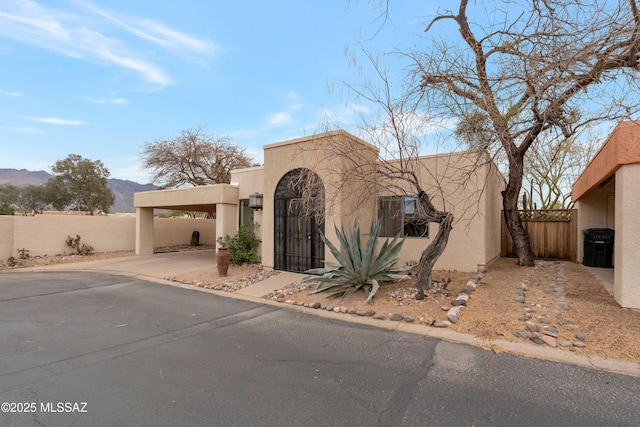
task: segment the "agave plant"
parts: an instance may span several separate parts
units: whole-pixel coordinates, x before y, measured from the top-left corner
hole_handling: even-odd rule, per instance
[[[324,261],[324,265],[332,268],[319,268],[305,271],[309,274],[320,275],[320,277],[311,277],[304,280],[308,282],[317,282],[317,286],[312,293],[329,292],[331,297],[339,297],[344,298],[360,290],[366,294],[366,303],[370,303],[373,297],[379,289],[382,282],[408,278],[409,276],[401,273],[410,270],[413,266],[402,267],[398,268],[394,266],[398,260],[397,256],[401,249],[404,242],[404,238],[395,237],[390,243],[388,238],[377,252],[378,240],[381,228],[381,221],[372,223],[368,240],[364,248],[361,246],[360,229],[356,221],[346,232],[343,226],[340,230],[334,225],[340,245],[341,251],[328,240],[324,234],[320,234],[323,241],[331,251],[338,262]]]

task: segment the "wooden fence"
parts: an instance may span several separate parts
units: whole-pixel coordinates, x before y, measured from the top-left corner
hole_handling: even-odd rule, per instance
[[[521,210],[520,214],[524,227],[528,232],[534,257],[542,259],[557,259],[577,261],[577,210]],[[503,215],[502,228],[501,257],[516,257],[514,242],[506,227]]]

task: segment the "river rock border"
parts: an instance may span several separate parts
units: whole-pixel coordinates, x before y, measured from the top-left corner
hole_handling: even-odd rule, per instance
[[[446,328],[458,322],[459,318],[470,299],[471,294],[476,290],[486,270],[479,272],[468,280],[465,286],[458,292],[456,297],[451,301],[450,305],[443,305],[442,310],[447,312],[447,320],[442,321],[438,321],[425,314],[416,319],[412,316],[397,312],[385,313],[372,310],[359,310],[354,307],[340,306],[328,304],[322,304],[319,302],[307,302],[290,298],[290,296],[301,291],[315,287],[314,283],[306,283],[301,281],[294,283],[273,291],[263,297],[267,299],[290,305],[300,306],[306,308],[323,310],[337,313],[367,317],[371,317],[378,320],[385,320],[410,323],[416,323],[427,326],[439,328]]]
[[[564,326],[568,323],[563,317],[562,312],[571,310],[566,300],[566,286],[567,280],[563,263],[558,262],[540,261],[531,270],[522,280],[515,290],[516,295],[515,300],[524,312],[517,319],[525,324],[518,330],[511,332],[514,337],[531,341],[539,345],[547,345],[553,348],[561,347],[574,351],[578,348],[586,348],[586,335],[580,331],[575,331],[573,340],[561,339],[561,333],[556,325],[546,315],[537,315],[541,309],[550,309],[551,313],[555,313],[555,319],[559,325]],[[531,287],[542,287],[545,294],[551,298],[551,303],[543,305],[528,298]],[[550,267],[554,267],[554,271],[548,271]]]
[[[264,280],[280,273],[280,271],[268,269],[264,269],[260,266],[255,268],[260,270],[256,273],[239,279],[221,283],[213,284],[200,281],[187,281],[174,277],[165,277],[164,279],[169,281],[181,283],[187,287],[191,286],[204,288],[219,291],[230,292],[232,293],[251,285]]]

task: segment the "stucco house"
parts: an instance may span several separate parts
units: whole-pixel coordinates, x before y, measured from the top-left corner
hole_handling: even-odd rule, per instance
[[[261,260],[265,267],[289,271],[302,272],[310,268],[323,266],[322,261],[332,257],[319,237],[319,230],[335,243],[334,223],[338,227],[351,225],[357,220],[365,232],[372,221],[379,217],[383,224],[383,235],[391,237],[400,232],[406,237],[399,261],[401,265],[418,260],[422,251],[437,233],[438,224],[419,224],[412,222],[417,194],[407,184],[384,173],[399,166],[400,160],[380,161],[378,148],[344,131],[339,130],[272,144],[264,146],[264,166],[232,171],[231,184],[219,184],[199,187],[135,193],[134,202],[137,214],[136,233],[136,254],[153,254],[153,208],[160,208],[215,212],[215,228],[218,236],[233,235],[244,220],[251,219],[260,224]],[[455,219],[448,246],[434,268],[473,271],[488,265],[500,256],[501,204],[500,192],[504,187],[504,181],[496,167],[486,154],[471,151],[433,155],[410,159],[409,166],[437,208],[451,212]]]
[[[613,296],[622,307],[640,308],[640,223],[640,121],[621,122],[612,132],[572,187],[572,198],[578,211],[578,231],[595,228],[614,229],[613,258],[614,283]],[[578,261],[584,260],[584,234],[579,232],[578,251]]]

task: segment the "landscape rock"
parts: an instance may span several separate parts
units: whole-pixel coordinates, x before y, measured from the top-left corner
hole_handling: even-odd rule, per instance
[[[533,334],[530,338],[530,340],[537,344],[542,345],[546,344],[545,343],[544,339],[543,341],[539,336],[533,336]]]
[[[420,324],[428,326],[432,326],[434,323],[435,321],[436,320],[427,315],[422,315],[421,317],[420,315],[419,322]]]
[[[538,325],[533,322],[527,320],[526,325],[530,332],[538,332],[539,328]]]
[[[399,321],[403,320],[403,315],[399,313],[395,312],[390,314],[389,319],[393,321]]]
[[[459,319],[459,317],[461,313],[462,312],[461,307],[453,307],[448,311],[447,316],[448,319],[451,323],[456,324]]]
[[[540,323],[547,324],[551,323],[550,322],[545,316],[538,316],[537,319]]]
[[[549,336],[545,335],[541,335],[540,338],[546,344],[550,346],[551,347],[556,348],[557,346],[557,342],[556,338]]]
[[[436,321],[437,322],[434,322],[432,326],[436,328],[448,328],[450,325],[450,323],[445,321],[444,322],[440,322]]]

